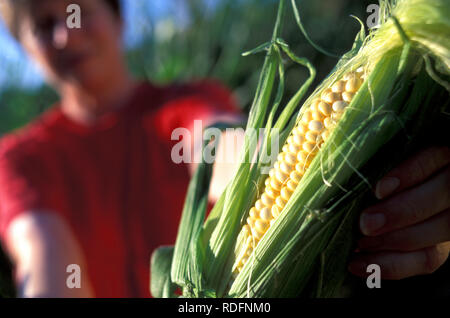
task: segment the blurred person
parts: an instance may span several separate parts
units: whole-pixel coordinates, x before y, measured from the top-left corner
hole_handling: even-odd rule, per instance
[[[32,0],[3,0],[2,12],[7,25],[29,55],[42,69],[48,81],[60,95],[60,101],[49,111],[28,126],[3,138],[0,145],[0,236],[14,264],[19,296],[32,297],[149,297],[149,263],[151,252],[160,245],[173,244],[190,175],[196,165],[176,165],[171,158],[172,141],[170,136],[175,128],[184,127],[192,131],[195,118],[203,121],[203,126],[224,119],[236,122],[243,120],[231,94],[217,82],[203,81],[180,85],[159,86],[135,81],[126,68],[121,41],[123,23],[118,0],[78,0],[82,14],[82,29],[70,29],[66,27],[67,7],[74,1]],[[349,267],[354,274],[364,276],[367,263],[381,264],[383,278],[398,279],[433,272],[445,262],[449,253],[449,208],[450,150],[446,147],[432,147],[412,157],[379,182],[375,192],[381,202],[363,212],[359,223],[364,236],[359,245],[364,251]],[[213,200],[218,195],[233,171],[233,167],[216,167],[212,183]],[[82,279],[81,288],[67,289],[67,267],[70,263],[80,265]]]
[[[90,297],[149,297],[149,265],[151,252],[160,245],[174,243],[190,175],[196,163],[176,165],[171,158],[171,149],[177,141],[171,141],[172,130],[183,126],[192,132],[194,120],[202,120],[203,127],[220,120],[242,120],[233,97],[228,90],[217,82],[210,80],[162,87],[134,80],[127,69],[122,49],[123,22],[118,0],[87,0],[77,1],[81,8],[81,29],[70,29],[66,27],[67,7],[73,1],[35,0],[15,0],[3,3],[2,12],[12,33],[43,71],[47,80],[60,95],[61,101],[40,118],[22,130],[3,138],[0,148],[0,234],[14,264],[19,295],[29,297]],[[66,280],[72,272],[65,272],[69,264],[80,265],[82,282],[80,289],[67,289]],[[224,169],[215,173],[212,194],[220,192],[215,190],[225,182]]]

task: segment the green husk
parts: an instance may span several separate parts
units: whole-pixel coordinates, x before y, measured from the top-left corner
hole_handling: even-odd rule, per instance
[[[173,257],[174,246],[160,247],[152,254],[150,267],[152,280],[151,279],[150,289],[152,296],[158,298],[169,298],[173,296],[176,289],[176,285],[172,282],[170,272],[166,269],[171,268]]]
[[[315,70],[307,60],[296,57],[280,37],[286,0],[280,0],[276,26],[271,42],[260,47],[255,51],[267,50],[267,55],[247,127],[245,143],[238,171],[204,224],[205,202],[208,191],[211,167],[202,163],[190,185],[171,266],[171,280],[183,289],[183,297],[331,297],[337,294],[346,274],[346,262],[354,241],[354,224],[359,212],[366,205],[374,183],[407,154],[417,148],[424,132],[433,132],[430,122],[449,113],[448,84],[450,53],[450,4],[444,0],[414,0],[380,1],[383,14],[381,26],[366,37],[362,28],[351,51],[344,55],[332,72],[305,102],[296,116],[292,117],[315,75]],[[249,159],[255,152],[256,141],[251,138],[251,129],[266,127],[266,134],[262,140],[262,149],[269,150],[276,131],[280,131],[280,145],[284,142],[297,121],[314,98],[344,74],[364,65],[368,77],[352,101],[337,127],[316,157],[278,219],[263,237],[236,279],[231,282],[231,270],[234,260],[235,247],[239,249],[239,232],[262,186],[266,176],[260,172],[267,157],[264,153],[258,155],[258,162],[252,165]],[[286,106],[276,122],[274,116],[283,94],[284,76],[281,56],[282,52],[310,70],[310,77]],[[277,71],[279,79],[278,90],[270,108],[273,87],[276,81]],[[298,23],[301,24],[295,4],[292,0]],[[157,295],[165,294],[156,290]]]

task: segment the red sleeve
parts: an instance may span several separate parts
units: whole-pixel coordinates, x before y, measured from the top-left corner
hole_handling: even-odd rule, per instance
[[[173,130],[177,128],[186,128],[191,130],[195,120],[201,120],[209,124],[213,117],[224,115],[240,115],[241,113],[234,97],[228,89],[218,82],[213,80],[207,80],[185,85],[174,86],[167,88],[165,101],[159,110],[157,115],[156,126],[157,130],[163,140],[170,140]]]
[[[42,172],[42,166],[38,164],[32,158],[28,158],[21,148],[22,146],[13,141],[8,144],[8,147],[0,146],[0,238],[4,240],[7,228],[13,219],[21,213],[40,208],[41,204],[41,197],[38,190],[45,191],[43,181],[40,175]]]

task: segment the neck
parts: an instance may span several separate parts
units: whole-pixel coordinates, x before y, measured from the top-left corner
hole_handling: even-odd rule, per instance
[[[62,98],[61,106],[64,113],[70,118],[76,121],[82,122],[86,124],[92,124],[101,116],[119,109],[127,103],[137,85],[129,75],[112,79],[107,85],[96,85],[95,89],[91,89],[72,83],[61,87],[60,91]]]

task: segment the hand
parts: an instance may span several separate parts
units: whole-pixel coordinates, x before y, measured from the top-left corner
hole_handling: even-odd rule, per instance
[[[381,269],[381,278],[395,280],[413,276],[432,273],[444,264],[449,255],[450,249],[450,147],[434,147],[422,151],[393,170],[378,182],[375,191],[376,197],[382,201],[362,212],[360,219],[360,229],[365,236],[357,243],[360,251],[349,265],[349,271],[358,276],[367,277],[366,269],[369,264],[378,264]]]

